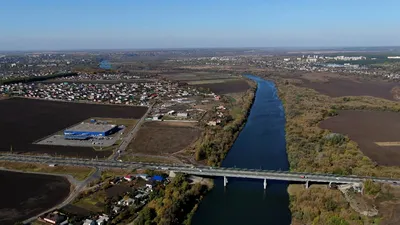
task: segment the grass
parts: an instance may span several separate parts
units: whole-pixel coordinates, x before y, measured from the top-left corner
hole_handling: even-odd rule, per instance
[[[126,175],[128,171],[127,170],[117,169],[110,169],[108,170],[103,170],[101,174],[101,180],[103,180],[103,181],[109,178],[117,176],[121,176]]]
[[[311,89],[296,86],[280,78],[275,78],[276,84],[285,110],[286,122],[286,147],[291,171],[331,173],[345,175],[353,174],[364,176],[400,177],[400,167],[390,167],[377,165],[370,159],[363,154],[356,143],[347,137],[336,142],[329,141],[325,137],[332,132],[317,127],[320,121],[335,115],[336,109],[363,110],[400,111],[400,104],[396,102],[367,96],[347,97],[341,97],[335,98],[323,95]],[[344,197],[338,190],[334,190],[321,186],[312,185],[310,189],[295,185],[290,185],[288,189],[290,196],[290,207],[293,219],[292,224],[370,224],[381,219],[377,217],[369,217],[361,216],[351,208]],[[388,143],[377,143],[377,144],[394,146],[398,142]],[[377,203],[376,197],[371,197],[371,201]]]
[[[75,205],[84,208],[93,212],[102,212],[104,209],[105,208],[98,205],[104,205],[106,198],[106,194],[104,190],[101,190],[94,193],[91,193],[85,194],[85,196],[74,202],[73,205]]]
[[[77,206],[88,210],[94,212],[102,212],[103,210],[103,209],[95,205],[99,202],[96,202],[89,198],[84,198],[76,203],[72,204]]]
[[[9,162],[0,161],[0,167],[2,167],[8,169],[17,170],[25,172],[38,172],[42,173],[61,174],[65,174],[73,176],[75,179],[81,181],[86,179],[94,170],[93,168],[85,167],[81,167],[61,166],[49,167],[48,165],[38,164],[29,163]]]

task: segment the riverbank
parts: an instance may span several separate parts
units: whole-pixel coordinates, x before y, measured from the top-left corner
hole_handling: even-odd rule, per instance
[[[224,113],[226,116],[219,126],[205,126],[202,136],[199,138],[195,147],[195,159],[208,165],[213,166],[220,166],[227,154],[246,122],[255,98],[255,94],[257,90],[257,83],[253,81],[249,80],[251,88],[241,95],[235,95],[235,97],[224,95],[220,100],[227,108]]]
[[[353,174],[357,175],[391,177],[400,177],[400,168],[378,165],[362,153],[358,144],[345,135],[332,133],[319,127],[320,122],[330,117],[338,116],[338,109],[353,110],[373,110],[398,112],[400,105],[396,102],[370,97],[329,97],[307,88],[298,86],[289,80],[280,78],[273,78],[276,84],[285,109],[286,119],[286,145],[291,171],[317,172],[347,175]],[[293,224],[353,224],[357,223],[370,224],[392,217],[385,208],[390,207],[385,205],[391,204],[390,208],[395,210],[399,207],[390,202],[386,195],[391,195],[394,202],[398,201],[398,197],[393,194],[397,192],[392,188],[384,186],[375,187],[380,191],[362,196],[358,194],[359,200],[371,206],[382,206],[378,216],[372,217],[361,215],[355,211],[338,190],[329,189],[325,186],[312,185],[310,189],[305,189],[300,185],[290,185],[289,192],[291,201],[290,206],[293,218]]]
[[[228,185],[224,187],[223,178],[216,178],[214,187],[204,198],[200,204],[192,220],[192,225],[220,225],[243,224],[259,225],[272,224],[291,225],[291,217],[289,209],[289,196],[287,192],[287,182],[273,181],[268,181],[268,187],[264,191],[262,180],[255,180],[228,178]],[[254,76],[248,76],[258,83],[256,96],[248,116],[246,123],[223,161],[221,166],[251,169],[280,170],[288,170],[288,165],[285,145],[284,126],[285,122],[283,108],[281,102],[278,97],[276,89],[273,83]]]
[[[199,203],[203,197],[212,187],[209,182],[206,184],[198,183],[190,184],[184,175],[178,173],[169,184],[167,184],[164,190],[153,191],[151,200],[140,212],[134,223],[136,225],[140,225],[155,224],[159,225],[180,224],[190,225],[191,223],[192,217],[197,209]]]

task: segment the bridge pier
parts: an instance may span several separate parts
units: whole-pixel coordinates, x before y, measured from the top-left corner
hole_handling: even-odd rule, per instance
[[[224,176],[224,187],[226,187],[228,182],[228,178],[227,180],[226,176]]]
[[[267,188],[267,182],[265,178],[264,180],[264,184],[263,182],[264,190]]]
[[[309,181],[306,181],[305,186],[306,189],[310,188],[309,187]]]

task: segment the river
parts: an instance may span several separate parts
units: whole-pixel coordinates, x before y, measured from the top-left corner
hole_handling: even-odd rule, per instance
[[[208,193],[200,204],[192,220],[192,225],[289,225],[291,222],[291,216],[289,208],[289,196],[287,192],[288,182],[268,181],[267,190],[263,189],[263,180],[251,180],[228,178],[228,184],[225,189],[223,185],[223,178],[214,179],[215,184],[214,188]],[[223,167],[232,167],[257,169],[285,170],[289,169],[286,151],[285,132],[285,121],[284,110],[281,102],[277,95],[277,91],[273,83],[252,75],[246,76],[258,83],[258,87],[255,100],[250,112],[247,123],[239,135],[222,164]]]

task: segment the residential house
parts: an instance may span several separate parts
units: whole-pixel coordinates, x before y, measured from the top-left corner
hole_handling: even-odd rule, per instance
[[[188,113],[182,113],[184,112],[180,113],[177,113],[177,117],[186,118],[188,117]]]
[[[115,214],[119,213],[121,210],[121,208],[117,206],[114,206],[112,210]]]
[[[136,176],[137,178],[141,178],[147,181],[151,178],[146,174],[137,174]]]
[[[135,200],[131,198],[127,197],[129,198],[125,198],[125,197],[119,201],[118,202],[117,204],[121,206],[127,206],[131,205],[135,203]]]
[[[56,210],[55,212],[50,213],[46,215],[43,219],[46,222],[52,224],[59,225],[63,225],[68,223],[67,216],[59,214]]]
[[[131,182],[133,180],[133,176],[131,175],[127,175],[123,177],[125,178],[124,179],[127,181]]]
[[[84,225],[97,225],[97,224],[95,220],[87,219],[86,219],[83,224]]]

